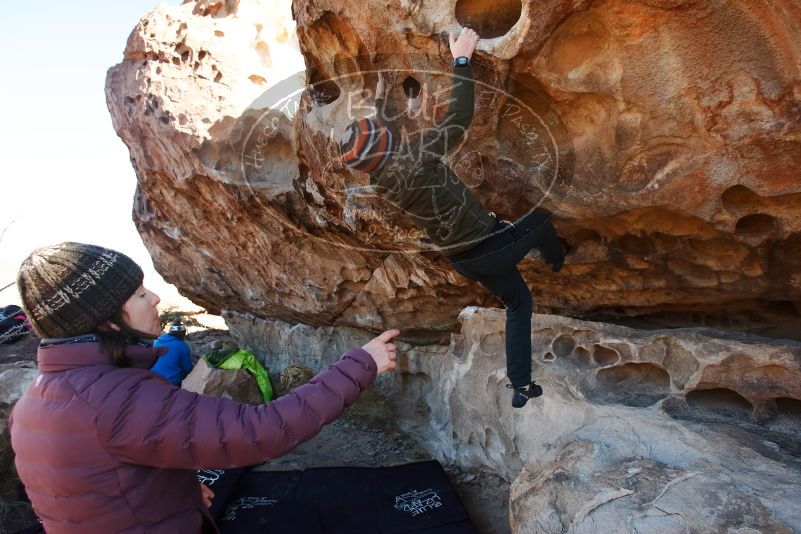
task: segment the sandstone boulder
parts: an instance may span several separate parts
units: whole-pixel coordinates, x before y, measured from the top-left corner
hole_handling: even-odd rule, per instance
[[[533,316],[534,370],[546,393],[519,411],[512,408],[505,384],[504,317],[502,310],[467,308],[461,314],[462,333],[453,336],[450,346],[398,344],[399,373],[381,377],[376,387],[393,400],[398,425],[415,435],[435,458],[470,469],[491,471],[513,482],[510,497],[510,522],[514,532],[677,532],[728,531],[791,532],[801,529],[801,515],[796,505],[797,488],[801,486],[801,393],[801,343],[705,329],[641,330],[550,315]],[[297,362],[319,371],[338,358],[348,347],[362,345],[371,335],[356,329],[292,325],[226,311],[231,334],[275,368]]]
[[[244,370],[224,370],[214,368],[208,365],[205,359],[201,358],[190,373],[182,382],[181,387],[189,391],[212,396],[231,399],[237,402],[247,404],[260,404],[264,402],[264,398],[253,377]]]
[[[13,451],[11,447],[7,421],[13,407],[26,390],[29,384],[38,374],[35,363],[31,361],[18,362],[0,365],[0,472],[4,472],[8,469],[13,458]]]
[[[666,447],[654,447],[649,450],[632,446],[640,440],[654,437],[642,432],[640,419],[635,423],[617,418],[584,429],[585,439],[567,435],[556,449],[557,453],[551,462],[530,461],[512,486],[510,501],[510,519],[513,532],[572,533],[621,532],[652,533],[713,532],[764,532],[789,533],[797,531],[801,516],[792,504],[799,482],[798,470],[788,472],[781,463],[763,462],[761,458],[702,438],[703,433],[681,433],[681,440],[669,440]],[[655,423],[651,429],[667,437],[676,433],[676,427]],[[675,460],[665,460],[665,452]],[[597,436],[589,437],[590,432],[598,432]]]
[[[115,130],[128,147],[139,180],[133,217],[160,273],[194,301],[212,310],[227,308],[287,321],[378,329],[397,326],[423,334],[451,330],[462,307],[495,303],[484,290],[456,275],[396,208],[368,194],[365,177],[351,172],[338,161],[334,140],[354,115],[354,95],[361,95],[369,112],[376,71],[384,71],[390,92],[389,105],[410,134],[432,122],[443,109],[450,60],[445,33],[471,24],[482,36],[474,62],[477,90],[476,114],[469,134],[449,161],[488,208],[511,220],[539,204],[554,211],[558,229],[575,248],[565,270],[555,276],[533,257],[520,264],[542,310],[603,316],[646,316],[670,325],[700,324],[797,335],[781,324],[798,320],[801,183],[795,178],[801,161],[801,7],[793,0],[756,3],[744,0],[588,2],[567,0],[482,2],[459,0],[429,3],[404,0],[370,0],[360,3],[294,0],[291,10],[256,0],[204,1],[158,7],[143,17],[129,38],[122,63],[110,69],[105,90]]]

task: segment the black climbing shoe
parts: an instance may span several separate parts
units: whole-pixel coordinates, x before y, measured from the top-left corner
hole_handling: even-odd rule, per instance
[[[543,392],[542,387],[532,381],[530,385],[517,388],[513,387],[510,383],[506,387],[513,390],[512,399],[512,406],[515,408],[522,408],[530,398],[535,398],[540,396]]]

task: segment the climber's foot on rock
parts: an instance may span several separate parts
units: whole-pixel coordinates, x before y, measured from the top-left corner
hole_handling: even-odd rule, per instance
[[[523,408],[530,398],[535,398],[541,396],[543,392],[542,387],[532,381],[528,386],[515,387],[510,384],[507,384],[507,388],[512,389],[512,406],[515,408]]]

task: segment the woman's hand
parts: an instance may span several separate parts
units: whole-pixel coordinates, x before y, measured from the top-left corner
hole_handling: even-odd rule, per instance
[[[201,488],[202,498],[204,504],[207,508],[211,507],[213,498],[215,494],[209,487],[204,484],[201,484]]]
[[[479,39],[478,34],[473,30],[469,28],[463,28],[457,40],[449,31],[449,37],[450,49],[454,60],[462,55],[470,59]]]
[[[377,374],[396,369],[396,346],[388,341],[400,334],[399,330],[394,329],[386,331],[363,346],[362,349],[370,353],[376,363],[378,369]]]

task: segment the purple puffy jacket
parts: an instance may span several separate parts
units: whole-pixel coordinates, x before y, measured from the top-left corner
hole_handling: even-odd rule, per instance
[[[193,533],[217,531],[203,504],[195,469],[222,469],[250,465],[281,456],[317,434],[323,425],[338,417],[375,380],[377,368],[370,354],[360,349],[349,350],[339,361],[305,385],[268,404],[251,406],[182,390],[147,369],[153,364],[160,350],[131,346],[126,354],[135,362],[132,368],[115,367],[96,342],[40,347],[37,357],[40,373],[14,408],[10,420],[11,441],[18,473],[48,534],[75,533]]]

